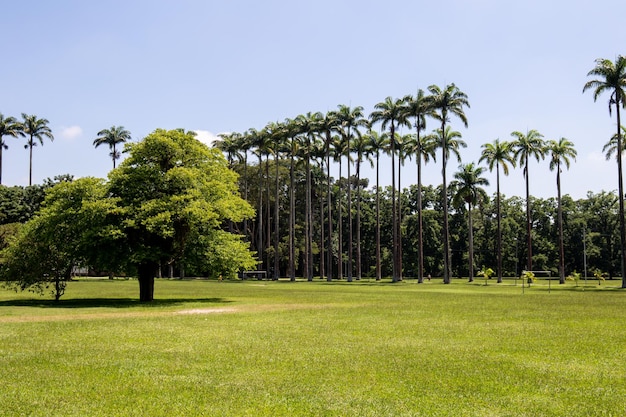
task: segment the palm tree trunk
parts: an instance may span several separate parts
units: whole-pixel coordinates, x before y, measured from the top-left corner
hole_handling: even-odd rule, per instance
[[[115,142],[113,142],[112,149],[113,170],[114,169],[116,168],[116,146]]]
[[[33,147],[33,140],[32,136],[31,136],[29,144],[29,186],[32,185],[32,165]]]
[[[502,284],[502,238],[501,225],[500,202],[500,181],[499,164],[500,163],[496,162],[497,188],[496,202],[497,222],[497,282]]]
[[[320,245],[319,258],[320,278],[323,280],[326,275],[325,254],[325,234],[324,211],[324,198],[322,189],[318,184],[319,192],[319,215],[320,219],[319,223],[321,227],[320,228]],[[323,172],[323,162],[320,166],[320,171]]]
[[[3,141],[2,143],[2,138],[0,135],[0,186],[2,183],[2,156],[4,145]]]
[[[423,224],[422,201],[422,168],[421,164],[422,156],[422,148],[419,133],[419,129],[417,129],[417,153],[416,157],[417,161],[417,178],[418,194],[417,198],[418,218],[418,283],[423,283],[424,273],[423,250]]]
[[[291,281],[295,281],[295,206],[294,181],[295,172],[294,171],[294,138],[291,139],[292,144],[291,148],[290,165],[290,177],[289,198],[290,202],[289,227],[289,276]]]
[[[257,246],[258,256],[261,263],[260,268],[262,270],[264,269],[263,262],[264,249],[263,244],[263,188],[262,186],[263,178],[262,155],[259,151],[259,160],[258,167],[259,171],[258,204],[258,215]]]
[[[526,179],[526,207],[527,229],[527,252],[528,256],[527,261],[527,271],[532,271],[532,246],[531,225],[530,206],[529,183],[528,158],[526,155],[525,169]]]
[[[347,269],[347,281],[352,282],[353,278],[352,274],[353,264],[353,258],[352,260],[353,252],[352,250],[353,246],[353,236],[352,213],[352,196],[351,189],[352,191],[351,174],[351,165],[350,156],[351,152],[350,145],[350,131],[348,128],[347,145],[347,182],[348,190],[347,194],[348,202],[347,206],[348,216],[348,243],[347,262],[348,260]]]
[[[362,156],[362,153],[359,151],[357,158],[357,164],[356,168],[357,172],[357,209],[356,232],[356,280],[360,280],[362,275],[361,254],[361,229],[361,198],[360,175],[360,168]]]
[[[399,281],[397,255],[397,219],[396,215],[397,211],[396,192],[396,188],[395,184],[396,180],[395,167],[395,127],[392,120],[390,129],[391,137],[391,151],[392,173],[392,256],[393,260],[392,269],[392,282],[396,282]]]
[[[473,226],[472,209],[472,205],[470,201],[468,204],[468,228],[469,250],[469,282],[474,282],[474,266],[473,262],[474,258],[473,235]]]
[[[339,192],[337,197],[338,213],[338,279],[341,280],[343,279],[343,259],[342,224],[343,220],[342,209],[342,192],[341,185],[342,159],[340,156],[339,161]]]
[[[560,162],[557,165],[557,192],[558,202],[557,200],[558,208],[558,218],[559,240],[559,270],[560,284],[565,284],[565,274],[564,270],[565,266],[564,259],[564,249],[563,226],[563,220],[561,198],[560,166]]]
[[[279,213],[279,179],[278,148],[278,144],[276,144],[276,151],[274,160],[275,164],[275,194],[274,217],[274,280],[279,280]]]
[[[265,226],[266,228],[264,240],[264,247],[269,249],[271,246],[271,219],[270,180],[269,157],[269,152],[266,156],[265,165],[266,201],[266,217]],[[269,250],[266,250],[265,253],[266,264],[268,272],[268,280],[270,277],[269,273],[270,267],[270,263]]]
[[[402,247],[402,235],[401,231],[402,215],[402,198],[401,175],[401,169],[403,162],[402,151],[398,151],[398,155],[398,217],[397,225],[398,247],[398,270],[399,280],[402,281],[403,279],[403,265],[402,258],[403,254]]]
[[[306,257],[306,276],[308,281],[312,281],[313,277],[313,273],[312,272],[313,268],[312,249],[311,251],[312,243],[312,212],[311,189],[311,178],[310,155],[309,153],[306,160],[306,201],[305,206],[306,204],[306,243],[305,247]],[[307,147],[307,153],[310,152],[310,141]]]
[[[626,275],[625,271],[626,265],[626,231],[624,205],[623,175],[622,154],[622,144],[620,111],[621,97],[618,96],[616,100],[617,130],[617,139],[618,179],[619,207],[620,218],[621,264],[622,288],[626,288]]]
[[[449,284],[451,279],[450,258],[449,232],[448,213],[447,189],[446,174],[446,164],[447,166],[445,135],[445,116],[442,125],[442,162],[443,166],[442,171],[442,186],[443,220],[443,258],[444,262],[443,281],[444,284]]]
[[[381,280],[381,247],[380,224],[380,197],[379,174],[379,158],[380,152],[378,149],[376,152],[376,279],[377,281]]]
[[[328,219],[327,217],[328,225],[328,244],[327,271],[328,269],[327,277],[327,281],[332,281],[333,261],[332,238],[332,234],[333,230],[332,225],[332,199],[330,169],[330,145],[331,139],[330,132],[327,132],[326,137],[326,157],[327,179],[327,199]]]

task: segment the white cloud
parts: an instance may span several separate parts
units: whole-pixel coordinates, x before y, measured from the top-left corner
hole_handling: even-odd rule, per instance
[[[68,140],[73,140],[81,136],[83,132],[81,127],[79,126],[74,126],[66,127],[62,126],[61,128],[61,132],[60,134],[61,138]]]
[[[212,132],[204,130],[194,130],[197,136],[196,137],[198,140],[204,143],[209,146],[212,146],[214,141],[220,139],[217,135],[212,133]]]

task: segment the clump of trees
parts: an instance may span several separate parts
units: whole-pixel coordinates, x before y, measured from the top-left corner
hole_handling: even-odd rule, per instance
[[[256,262],[246,243],[239,236],[222,229],[224,222],[240,222],[254,214],[252,207],[239,197],[236,173],[228,169],[227,162],[218,150],[208,148],[191,135],[180,131],[157,130],[140,142],[127,145],[128,158],[110,173],[108,180],[88,178],[62,182],[48,189],[42,207],[33,218],[24,224],[1,254],[0,276],[9,287],[39,291],[51,288],[56,300],[61,296],[74,266],[86,266],[138,275],[141,301],[152,301],[154,296],[154,280],[160,265],[176,263],[182,267],[215,275],[231,275],[241,268],[254,268]]]

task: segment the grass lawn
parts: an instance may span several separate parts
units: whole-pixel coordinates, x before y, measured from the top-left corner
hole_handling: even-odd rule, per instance
[[[512,281],[484,286],[481,280],[473,284],[455,280],[447,286],[436,280],[419,285],[409,280],[396,284],[367,281],[348,283],[262,281],[222,282],[199,280],[156,280],[154,304],[139,304],[137,281],[86,279],[70,283],[60,303],[29,294],[0,290],[0,416],[503,416],[626,416],[626,294],[618,281],[557,285],[541,281],[524,290]]]

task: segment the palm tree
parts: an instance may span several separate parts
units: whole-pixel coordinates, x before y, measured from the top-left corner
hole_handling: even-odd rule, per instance
[[[43,138],[46,137],[53,141],[54,137],[48,125],[49,121],[46,119],[39,119],[34,115],[29,115],[22,113],[23,122],[21,123],[24,135],[28,137],[27,143],[24,147],[29,150],[29,185],[32,185],[32,155],[33,147],[37,145],[35,138],[37,139],[39,143],[43,146]]]
[[[410,153],[416,155],[418,196],[417,194],[418,220],[418,283],[423,283],[424,272],[423,251],[423,227],[422,204],[422,158],[426,163],[432,155],[434,160],[434,148],[429,149],[425,148],[422,138],[420,136],[421,132],[425,130],[426,126],[426,116],[434,117],[434,113],[423,90],[419,89],[415,97],[408,95],[404,97],[405,107],[405,111],[408,118],[413,118],[413,122],[416,132],[415,140]]]
[[[364,118],[362,106],[358,106],[352,109],[348,106],[343,105],[339,105],[336,115],[340,127],[339,132],[345,142],[345,149],[347,153],[347,182],[348,190],[347,197],[348,201],[347,208],[348,213],[349,241],[347,259],[348,263],[347,270],[347,278],[348,282],[352,282],[353,256],[353,250],[352,252],[353,240],[352,213],[351,176],[350,170],[351,164],[351,153],[352,149],[351,140],[356,135],[357,137],[361,135],[359,128],[367,126],[367,120]]]
[[[372,144],[369,134],[364,135],[358,135],[354,143],[354,149],[357,154],[356,167],[356,177],[357,191],[356,201],[357,205],[356,214],[357,217],[356,222],[356,279],[359,280],[362,278],[362,267],[361,262],[362,260],[361,245],[361,166],[364,158],[372,164],[370,148]]]
[[[602,152],[605,153],[606,160],[609,161],[613,155],[613,154],[617,154],[617,147],[618,135],[614,134],[611,138],[603,147]],[[621,126],[622,135],[626,134],[626,126]],[[624,144],[622,140],[622,153]]]
[[[109,129],[103,129],[97,133],[98,137],[94,139],[93,144],[96,148],[103,144],[108,145],[111,151],[110,155],[113,161],[113,170],[116,166],[116,160],[120,158],[120,154],[117,150],[115,145],[123,143],[131,140],[131,134],[129,131],[125,130],[123,126],[113,126]]]
[[[406,113],[404,110],[404,102],[401,98],[395,100],[388,96],[384,101],[375,105],[375,111],[370,114],[370,120],[372,124],[380,122],[383,130],[389,125],[389,136],[391,145],[390,150],[392,165],[392,229],[393,241],[392,245],[393,263],[392,281],[395,282],[401,280],[401,266],[399,258],[399,232],[398,213],[396,197],[395,174],[395,140],[396,128],[403,125],[410,127]]]
[[[331,241],[333,232],[332,211],[332,200],[331,185],[330,166],[331,148],[333,145],[333,140],[332,133],[336,130],[338,122],[336,116],[336,112],[332,111],[326,113],[317,125],[318,130],[323,137],[325,153],[325,160],[327,172],[327,203],[328,239],[327,268],[328,272],[327,277],[327,281],[332,281],[333,250]]]
[[[295,120],[298,126],[299,130],[303,135],[304,145],[302,149],[304,152],[304,158],[306,166],[306,186],[305,209],[305,265],[305,275],[308,281],[312,281],[313,277],[312,237],[313,232],[312,229],[312,205],[311,196],[312,192],[311,175],[311,167],[310,163],[313,155],[313,144],[317,130],[317,126],[323,116],[318,112],[314,113],[308,112],[307,114],[297,116]]]
[[[343,279],[343,214],[342,205],[343,205],[341,177],[342,173],[342,163],[343,157],[347,152],[347,144],[342,136],[337,135],[332,137],[332,145],[333,159],[339,162],[339,181],[337,181],[339,189],[337,197],[338,219],[337,227],[338,245],[337,255],[338,257],[338,278],[339,280]]]
[[[469,250],[468,258],[469,260],[469,282],[473,282],[474,278],[474,263],[473,230],[472,207],[488,198],[483,186],[489,186],[488,180],[482,176],[485,168],[476,166],[473,162],[471,163],[459,166],[459,172],[454,174],[455,180],[449,186],[456,191],[452,201],[456,206],[460,206],[466,202],[468,206],[468,228]]]
[[[378,134],[378,132],[370,130],[370,131],[367,137],[369,144],[367,147],[367,153],[375,155],[376,177],[376,279],[377,281],[381,280],[381,253],[380,218],[380,190],[379,179],[380,157],[381,151],[385,152],[389,144],[388,138],[386,134]]]
[[[561,164],[563,164],[569,169],[571,157],[575,160],[577,153],[572,142],[565,138],[560,138],[558,141],[552,140],[548,142],[548,151],[551,153],[550,168],[552,170],[556,169],[557,175],[556,179],[557,185],[558,220],[559,238],[559,246],[560,264],[559,268],[560,278],[560,283],[565,284],[565,276],[563,227],[563,217],[561,199],[561,180],[560,176],[561,170]]]
[[[264,131],[259,131],[251,127],[246,133],[253,153],[257,155],[258,159],[258,172],[259,172],[257,204],[257,224],[256,249],[260,263],[262,264],[264,259],[264,242],[263,229],[264,225],[263,218],[264,209],[263,200],[263,188],[270,188],[267,185],[263,187],[263,180],[262,157],[268,154],[267,145],[268,137]]]
[[[496,204],[497,226],[497,282],[502,283],[502,235],[501,224],[500,201],[501,197],[500,190],[500,166],[505,176],[509,174],[509,164],[515,168],[516,162],[512,155],[512,144],[509,142],[501,142],[497,138],[494,142],[482,145],[483,150],[478,162],[486,161],[490,172],[493,171],[494,165],[496,169]]]
[[[3,138],[5,136],[10,136],[16,138],[19,136],[23,136],[23,129],[21,124],[13,117],[6,117],[0,112],[0,186],[2,183],[2,156],[3,150],[9,149],[6,143]]]
[[[617,146],[618,149],[623,149],[622,144],[620,108],[626,106],[625,96],[626,80],[626,58],[622,56],[618,56],[614,62],[601,58],[596,60],[596,66],[586,75],[599,77],[589,81],[583,86],[583,93],[589,89],[594,89],[594,102],[605,91],[610,92],[609,107],[609,115],[612,115],[612,107],[614,104],[616,110]],[[626,230],[624,204],[624,196],[622,170],[622,152],[617,152],[618,178],[619,212],[620,223],[621,257],[622,288],[626,288],[626,275],[625,271],[626,263]]]
[[[273,280],[278,280],[280,276],[279,251],[279,243],[280,239],[279,234],[279,208],[280,204],[279,199],[279,166],[280,154],[284,146],[285,134],[283,125],[275,122],[270,122],[265,128],[266,134],[270,137],[271,141],[269,148],[270,152],[273,154],[275,167],[275,181],[274,224],[274,231],[273,235],[274,253]]]
[[[443,213],[443,257],[444,261],[443,282],[447,284],[450,283],[451,270],[450,269],[450,247],[449,236],[448,213],[446,173],[448,147],[445,142],[447,134],[446,128],[446,124],[449,120],[450,115],[455,115],[463,122],[466,127],[468,126],[467,118],[463,109],[465,107],[470,107],[467,96],[454,83],[446,86],[443,90],[439,87],[435,85],[431,85],[428,89],[431,94],[428,99],[428,105],[434,112],[434,117],[441,122],[441,141],[442,155],[442,191]]]
[[[535,130],[529,130],[526,135],[516,130],[510,134],[517,139],[512,143],[513,149],[513,157],[519,161],[520,166],[523,166],[523,172],[526,183],[526,207],[527,229],[527,250],[528,254],[527,265],[527,271],[532,271],[532,247],[531,224],[530,198],[529,187],[529,169],[528,165],[530,157],[534,157],[537,161],[544,159],[546,150],[542,134]]]

